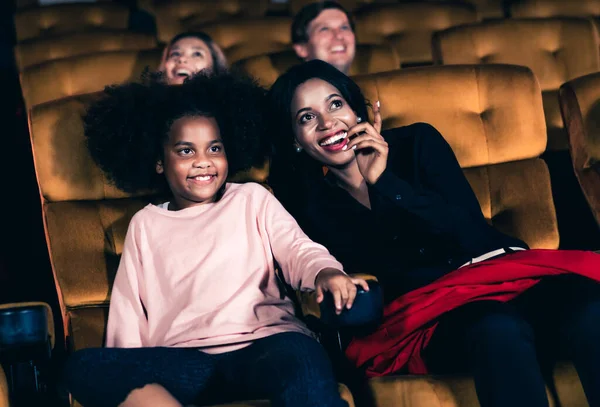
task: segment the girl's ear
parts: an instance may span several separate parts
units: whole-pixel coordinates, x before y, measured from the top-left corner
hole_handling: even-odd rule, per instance
[[[156,164],[156,171],[158,174],[162,174],[164,173],[164,169],[162,160],[158,160]]]

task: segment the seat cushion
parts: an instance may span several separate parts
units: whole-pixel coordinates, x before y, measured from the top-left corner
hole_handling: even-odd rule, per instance
[[[369,384],[369,392],[373,407],[418,407],[422,406],[441,407],[475,407],[479,405],[472,378],[457,376],[393,376],[370,379]],[[553,382],[549,384],[547,391],[550,406],[583,407],[588,405],[575,369],[570,363],[560,363],[555,368],[553,374]],[[554,387],[557,395],[552,395],[553,391],[549,391]]]

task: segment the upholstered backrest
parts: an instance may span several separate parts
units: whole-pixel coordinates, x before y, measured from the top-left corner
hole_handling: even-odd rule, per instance
[[[28,109],[36,105],[65,97],[101,91],[105,86],[132,80],[138,80],[146,68],[154,70],[158,67],[162,50],[158,49],[153,50],[131,51],[117,51],[73,57],[51,61],[33,66],[26,69],[20,74],[21,86],[25,103]]]
[[[345,9],[351,12],[356,11],[362,8],[369,7],[375,7],[383,4],[396,3],[398,0],[338,0],[337,2],[341,4]],[[313,0],[289,0],[289,9],[290,15],[294,15],[303,7],[308,4],[316,2]]]
[[[390,43],[397,51],[402,64],[408,65],[432,63],[431,39],[434,32],[458,25],[477,21],[477,16],[474,6],[464,3],[424,3],[410,2],[406,3],[392,4],[366,10],[356,16],[356,34],[358,43]]]
[[[553,0],[521,0],[510,5],[511,16],[519,18],[527,17],[542,18],[561,16],[575,17],[596,16],[600,16],[600,0],[579,0],[575,1]]]
[[[151,49],[159,47],[156,38],[152,35],[122,31],[95,31],[91,32],[78,33],[77,35],[67,34],[23,41],[15,45],[15,56],[19,72],[28,67],[48,61],[82,55],[114,51],[125,51]]]
[[[212,38],[223,50],[229,63],[232,64],[242,59],[248,58],[259,55],[291,49],[291,19],[284,17],[263,17],[265,18],[248,19],[237,21],[221,22],[198,27],[203,31],[209,34]]]
[[[380,101],[384,128],[392,128],[418,122],[427,122],[437,128],[450,144],[478,198],[484,215],[498,229],[524,240],[534,248],[558,248],[558,234],[548,172],[544,162],[537,157],[545,150],[546,134],[540,87],[533,74],[528,68],[504,65],[481,66],[473,65],[417,68],[357,77],[356,81],[371,102]]]
[[[501,63],[521,65],[529,67],[536,75],[544,94],[544,103],[548,132],[548,149],[561,150],[568,148],[558,105],[558,88],[565,82],[573,78],[600,70],[600,63],[596,30],[589,20],[573,18],[551,18],[549,19],[519,19],[495,21],[460,27],[456,27],[436,34],[434,40],[435,56],[437,63],[452,64],[478,64]]]
[[[595,73],[574,79],[562,85],[559,91],[562,115],[568,135],[573,166],[580,185],[596,219],[600,224],[600,81],[600,73]]]
[[[270,87],[278,77],[294,65],[302,62],[296,55],[293,50],[288,50],[269,54],[261,55],[238,61],[237,66],[241,69],[258,79],[263,86]],[[388,45],[357,45],[356,56],[350,69],[349,76],[357,75],[395,70],[400,68],[400,61],[394,49]]]
[[[505,17],[505,0],[467,0],[467,2],[473,4],[476,8],[479,20],[496,19]]]
[[[260,17],[265,15],[269,5],[269,0],[222,0],[218,1],[210,0],[179,0],[160,3],[152,7],[156,18],[158,36],[161,41],[167,43],[176,35],[189,29],[195,27],[209,23],[231,19],[235,19],[253,17]]]
[[[23,8],[17,11],[14,18],[17,38],[18,42],[34,38],[45,37],[50,35],[98,30],[124,30],[128,28],[129,9],[125,6],[107,2],[97,3],[62,4],[40,7]]]

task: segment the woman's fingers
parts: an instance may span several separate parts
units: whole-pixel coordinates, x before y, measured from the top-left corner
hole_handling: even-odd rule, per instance
[[[346,146],[344,146],[343,150],[354,149],[362,149],[368,147],[376,148],[375,149],[380,152],[387,148],[387,143],[383,140],[378,139],[374,138],[369,135],[362,135],[356,137],[349,142]]]
[[[375,130],[378,134],[381,132],[382,124],[382,120],[380,108],[381,107],[379,99],[376,103],[374,109],[373,107],[374,121],[373,126]]]

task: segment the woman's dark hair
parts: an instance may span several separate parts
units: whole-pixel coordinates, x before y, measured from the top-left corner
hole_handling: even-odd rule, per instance
[[[311,22],[319,16],[322,11],[329,9],[336,9],[345,13],[351,26],[352,31],[355,32],[355,27],[353,19],[350,13],[341,5],[335,1],[316,1],[302,7],[294,17],[291,28],[291,34],[292,44],[300,44],[307,43],[309,40],[308,28]]]
[[[107,87],[102,98],[90,106],[84,119],[85,134],[89,151],[93,159],[104,172],[109,180],[122,190],[132,193],[148,190],[164,191],[166,184],[164,176],[156,173],[156,163],[163,158],[164,144],[168,137],[173,122],[182,117],[189,116],[211,117],[216,120],[225,149],[230,176],[256,165],[263,165],[265,154],[265,90],[252,79],[240,74],[225,73],[207,75],[200,72],[179,86],[167,86],[158,75],[146,74],[142,83],[132,83]]]
[[[295,140],[291,107],[292,102],[296,89],[302,84],[312,79],[320,79],[328,83],[337,89],[358,117],[368,118],[368,103],[358,85],[346,75],[331,65],[321,60],[312,60],[295,66],[291,68],[277,79],[268,92],[269,114],[269,133],[271,140],[272,160],[269,183],[273,188],[275,193],[283,202],[290,211],[295,212],[290,207],[295,204],[302,205],[303,197],[307,196],[307,190],[323,177],[322,164],[309,157],[305,152],[298,153],[295,148]]]
[[[228,65],[222,50],[213,40],[208,34],[200,31],[192,31],[188,32],[184,32],[177,35],[168,43],[165,58],[168,58],[168,53],[171,47],[178,41],[185,38],[198,38],[206,44],[210,51],[213,62],[213,67],[212,69],[213,73],[218,74],[222,73],[228,70]]]

